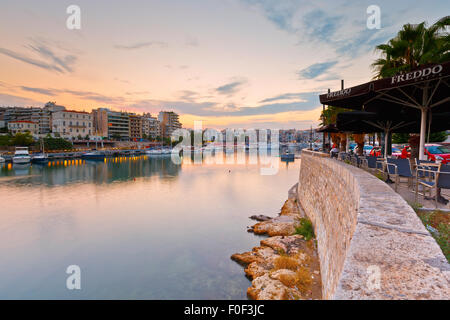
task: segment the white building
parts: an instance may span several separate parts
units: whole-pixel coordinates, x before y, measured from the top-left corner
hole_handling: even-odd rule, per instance
[[[150,113],[147,113],[143,115],[142,120],[142,131],[147,137],[148,138],[153,139],[159,136],[161,136],[161,128],[160,123],[156,118],[151,116]]]
[[[8,122],[8,130],[13,134],[19,133],[29,132],[33,135],[35,135],[39,133],[39,124],[31,121],[21,120],[17,120],[19,121],[12,121]]]
[[[79,136],[83,137],[83,139],[88,135],[93,135],[93,122],[91,113],[76,111],[65,110],[63,111],[57,111],[52,113],[52,117],[51,121],[52,125],[52,132],[66,138],[75,138]]]

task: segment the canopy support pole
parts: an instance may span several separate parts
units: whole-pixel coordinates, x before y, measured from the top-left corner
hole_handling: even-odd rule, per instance
[[[389,134],[389,130],[385,130],[384,133],[384,158],[386,159],[388,155],[388,142]]]
[[[427,115],[428,93],[428,83],[425,85],[423,89],[423,104],[421,108],[421,124],[420,133],[419,154],[419,160],[426,160],[425,155],[425,139],[426,133],[427,119]]]

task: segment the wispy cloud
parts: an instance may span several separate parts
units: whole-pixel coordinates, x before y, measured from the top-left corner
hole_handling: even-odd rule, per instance
[[[215,92],[222,95],[226,95],[229,96],[234,94],[240,90],[243,85],[247,83],[247,80],[243,79],[239,80],[237,80],[215,88]]]
[[[46,70],[60,73],[64,73],[64,69],[67,71],[72,72],[72,68],[62,68],[60,63],[55,64],[53,59],[49,62],[36,59],[20,53],[4,48],[0,48],[0,54],[2,54],[12,58],[26,63]],[[65,62],[67,67],[67,63],[72,64],[76,61],[73,56],[69,60]]]
[[[44,95],[53,96],[55,95],[55,91],[51,89],[38,88],[32,87],[22,86],[19,88],[25,91],[42,94]]]
[[[301,99],[304,94],[302,93],[286,93],[284,94],[278,95],[274,97],[264,99],[259,102],[261,103],[266,103],[284,100],[288,100]]]
[[[298,75],[300,79],[313,79],[321,75],[337,64],[337,61],[329,61],[331,62],[318,63],[311,65],[310,66],[299,71],[298,70]]]
[[[150,99],[138,101],[129,106],[130,109],[143,112],[154,112],[163,109],[172,109],[182,114],[188,114],[196,116],[231,117],[244,116],[265,115],[296,111],[307,111],[315,109],[320,105],[317,92],[307,92],[302,94],[302,99],[283,103],[267,103],[257,106],[252,107],[246,106],[242,106],[230,103],[220,103],[212,101],[208,102],[197,102],[193,99],[186,101],[177,100],[173,101],[157,100]]]
[[[123,45],[117,44],[119,45],[114,45],[114,48],[124,50],[133,50],[145,48],[150,47],[155,47],[164,48],[168,47],[168,43],[167,42],[159,41],[150,41],[146,42],[140,42],[128,45]]]
[[[77,57],[71,54],[63,56],[58,56],[54,53],[52,49],[47,46],[43,44],[38,44],[36,45],[29,45],[29,49],[30,48],[37,53],[44,59],[49,61],[52,65],[59,69],[70,73],[73,72],[73,64],[77,61]]]
[[[17,87],[24,91],[37,93],[48,96],[55,96],[63,94],[68,94],[77,97],[81,99],[89,100],[107,104],[122,104],[126,102],[125,98],[118,96],[112,96],[101,94],[96,92],[79,90],[66,89],[44,88],[24,86]]]

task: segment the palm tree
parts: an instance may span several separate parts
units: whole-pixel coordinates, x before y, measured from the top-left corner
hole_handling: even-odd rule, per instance
[[[408,72],[422,65],[442,62],[450,60],[450,35],[447,29],[450,25],[450,16],[446,16],[428,28],[425,21],[417,25],[409,24],[404,25],[395,38],[389,40],[387,44],[378,45],[375,50],[381,52],[381,58],[377,59],[372,65],[372,67],[376,73],[375,79],[390,77],[400,73]]]

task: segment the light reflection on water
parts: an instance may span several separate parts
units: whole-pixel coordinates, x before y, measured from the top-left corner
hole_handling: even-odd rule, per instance
[[[245,299],[249,281],[245,278],[242,267],[229,259],[232,253],[245,251],[258,244],[260,238],[246,232],[246,226],[253,223],[247,218],[254,214],[276,215],[286,198],[288,189],[297,181],[299,161],[288,164],[280,162],[278,174],[271,176],[261,176],[258,165],[242,164],[214,164],[194,165],[188,158],[180,165],[173,164],[169,157],[141,157],[114,158],[99,162],[75,160],[54,162],[44,165],[2,167],[0,174],[0,256],[0,298],[53,299],[71,299],[76,298],[101,299]],[[81,266],[81,290],[66,290],[66,267],[73,264]]]

